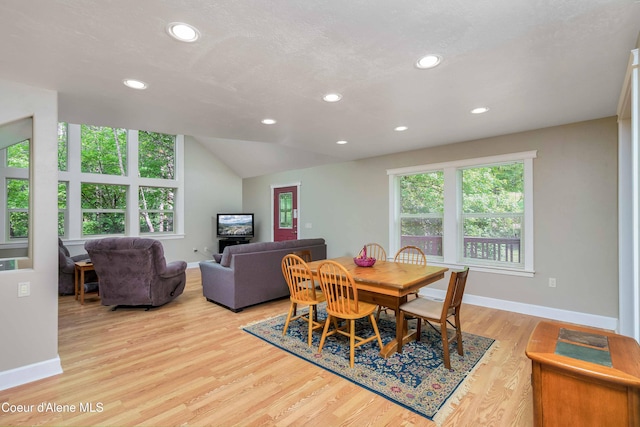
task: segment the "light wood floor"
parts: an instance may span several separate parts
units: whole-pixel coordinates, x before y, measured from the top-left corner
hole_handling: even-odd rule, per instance
[[[259,426],[315,425],[320,426],[434,426],[432,422],[352,383],[276,348],[240,330],[242,325],[284,313],[288,307],[287,299],[264,304],[235,313],[208,302],[202,296],[199,269],[189,269],[187,289],[177,300],[163,307],[150,311],[123,309],[113,312],[91,297],[81,306],[72,297],[60,297],[59,320],[59,352],[64,373],[60,375],[0,392],[0,404],[35,405],[32,413],[9,413],[0,411],[0,425],[111,426],[145,425],[150,426]],[[524,353],[527,341],[539,318],[465,304],[462,312],[463,330],[497,339],[501,344],[488,364],[479,368],[470,390],[446,421],[445,426],[532,426],[531,366]],[[37,404],[44,403],[67,405],[66,412],[37,412]],[[95,412],[81,412],[79,404],[91,404]]]

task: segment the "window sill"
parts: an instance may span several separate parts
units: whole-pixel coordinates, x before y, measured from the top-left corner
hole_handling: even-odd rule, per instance
[[[469,270],[478,272],[494,274],[510,275],[513,276],[528,277],[533,278],[536,272],[532,270],[501,268],[495,267],[472,265],[442,263],[444,262],[429,261],[427,265],[433,265],[447,267],[451,269],[458,270],[469,266]]]

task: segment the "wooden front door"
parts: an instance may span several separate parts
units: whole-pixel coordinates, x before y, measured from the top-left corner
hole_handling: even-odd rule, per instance
[[[273,202],[274,210],[273,218],[274,236],[274,241],[297,240],[297,234],[298,218],[297,211],[297,185],[288,187],[274,188],[274,198]]]

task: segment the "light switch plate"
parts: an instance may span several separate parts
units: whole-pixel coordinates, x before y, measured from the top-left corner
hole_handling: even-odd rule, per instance
[[[30,282],[22,282],[18,283],[18,297],[25,297],[30,296]]]

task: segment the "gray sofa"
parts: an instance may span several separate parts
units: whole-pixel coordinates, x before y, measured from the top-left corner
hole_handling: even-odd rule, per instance
[[[208,301],[219,304],[236,312],[246,307],[260,303],[284,297],[289,296],[289,291],[281,270],[281,260],[287,254],[302,250],[311,250],[312,260],[326,259],[326,246],[324,238],[274,242],[252,243],[240,245],[228,246],[224,249],[219,262],[212,260],[199,262],[202,278],[203,294]]]

